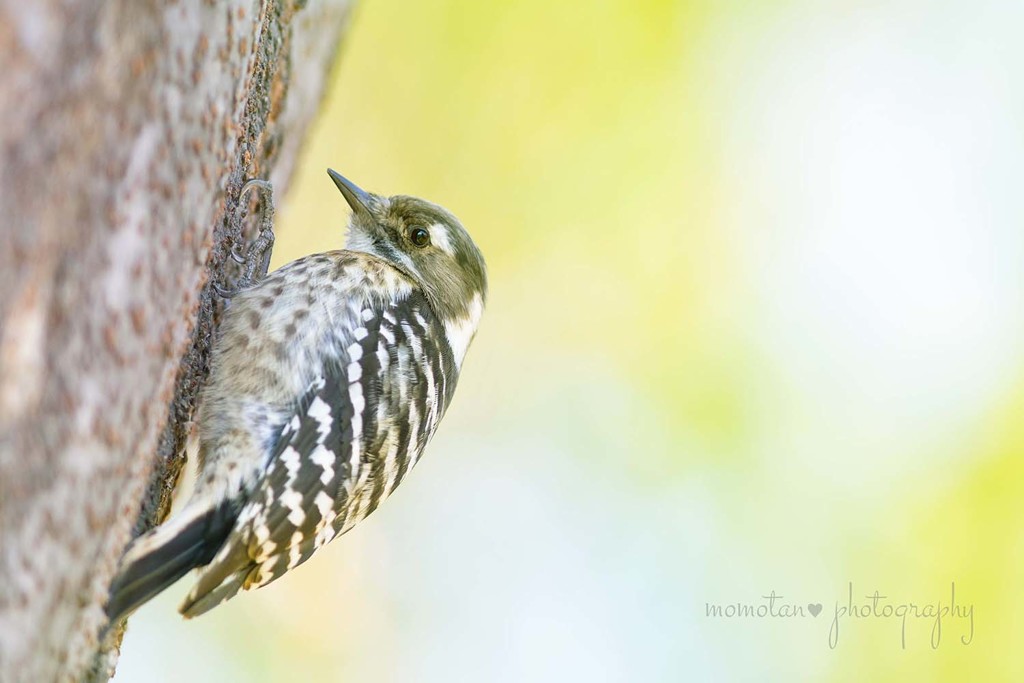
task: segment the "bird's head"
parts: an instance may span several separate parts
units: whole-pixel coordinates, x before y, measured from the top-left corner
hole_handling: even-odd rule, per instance
[[[329,168],[328,173],[352,209],[346,248],[374,255],[388,262],[415,282],[422,288],[437,315],[448,325],[465,323],[475,329],[487,295],[486,267],[482,254],[458,219],[444,208],[422,199],[401,195],[386,197],[367,192]]]

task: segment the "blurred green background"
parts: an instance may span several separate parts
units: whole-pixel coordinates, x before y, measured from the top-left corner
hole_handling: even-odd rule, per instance
[[[185,581],[133,617],[116,681],[224,681],[1024,680],[1024,495],[1024,203],[1023,4],[1012,2],[691,2],[604,0],[586,3],[362,0],[341,56],[335,82],[280,217],[275,263],[341,245],[347,209],[324,171],[330,165],[372,191],[421,195],[451,208],[471,231],[489,262],[492,295],[455,401],[418,472],[370,519],[284,579],[186,623],[175,612]],[[882,606],[949,604],[952,581],[961,610],[973,607],[973,641],[968,618],[948,614],[933,649],[934,618],[841,617],[837,643],[829,647],[836,610],[879,591]],[[763,604],[772,591],[805,613],[791,618],[708,617],[708,605]]]

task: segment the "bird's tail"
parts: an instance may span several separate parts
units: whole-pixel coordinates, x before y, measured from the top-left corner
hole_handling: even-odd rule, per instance
[[[119,571],[110,588],[110,596],[106,609],[111,624],[116,623],[175,582],[190,570],[210,562],[230,532],[237,515],[237,506],[224,502],[219,507],[191,510],[186,506],[179,515],[135,540],[122,558]]]

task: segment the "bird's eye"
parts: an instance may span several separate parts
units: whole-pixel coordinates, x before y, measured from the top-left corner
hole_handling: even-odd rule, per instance
[[[409,238],[415,246],[422,248],[427,246],[430,242],[430,235],[428,231],[421,227],[415,227],[410,229],[409,234]]]

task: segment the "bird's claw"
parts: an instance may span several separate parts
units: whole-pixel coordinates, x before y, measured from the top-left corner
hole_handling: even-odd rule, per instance
[[[247,250],[244,256],[238,251],[237,246],[233,246],[229,252],[231,259],[243,267],[241,276],[231,289],[215,283],[212,288],[223,298],[230,298],[263,279],[267,275],[275,237],[273,230],[274,213],[273,188],[271,182],[260,179],[251,179],[243,184],[239,194],[238,212],[241,212],[246,205],[243,201],[246,194],[254,188],[262,189],[266,194],[259,232],[256,238]]]

